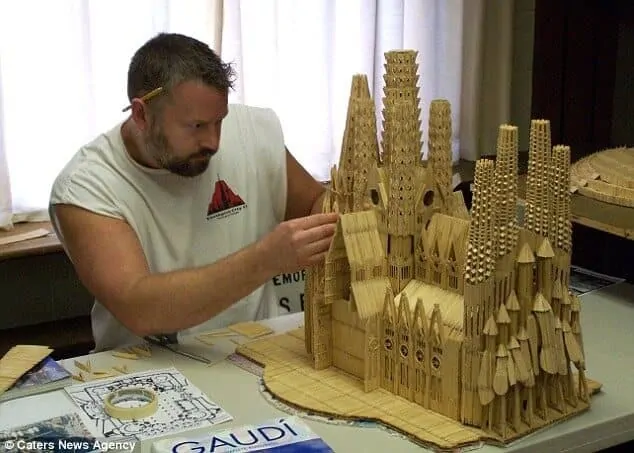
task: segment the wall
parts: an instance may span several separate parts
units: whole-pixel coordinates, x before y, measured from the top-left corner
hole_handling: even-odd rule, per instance
[[[60,252],[43,255],[9,259],[0,262],[0,330],[87,315],[92,305],[92,298],[75,276],[75,272],[65,254]]]
[[[529,131],[531,116],[532,80],[533,51],[535,12],[535,0],[515,0],[513,15],[513,56],[511,86],[511,123],[518,126],[520,132],[519,137],[519,146],[522,151],[528,150],[529,142]]]
[[[625,21],[619,24],[618,43],[616,67],[616,78],[614,86],[612,129],[612,143],[616,146],[634,146],[634,123],[631,119],[634,115],[634,69],[634,25],[634,13],[630,6],[628,17]]]

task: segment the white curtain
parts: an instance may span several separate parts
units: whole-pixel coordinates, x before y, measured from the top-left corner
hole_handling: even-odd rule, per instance
[[[452,102],[454,134],[454,161],[461,157],[472,160],[479,156],[479,136],[483,47],[479,44],[482,36],[485,0],[144,0],[124,2],[100,0],[18,0],[0,2],[0,229],[22,220],[47,220],[46,208],[51,184],[59,171],[80,146],[125,117],[120,110],[126,103],[126,75],[130,56],[144,42],[159,31],[181,32],[205,41],[227,61],[235,62],[239,80],[231,101],[275,108],[281,119],[289,149],[318,180],[327,180],[330,166],[338,161],[352,74],[367,73],[380,115],[382,91],[383,52],[405,48],[418,50],[424,136],[430,100],[444,97]]]
[[[127,104],[126,93],[127,66],[134,50],[158,31],[179,31],[211,43],[215,37],[215,31],[208,21],[215,19],[214,3],[207,0],[136,0],[132,1],[82,0],[49,1],[45,0],[0,1],[0,152],[0,191],[0,213],[12,212],[11,222],[48,219],[46,209],[51,185],[55,176],[80,146],[124,117],[120,110]],[[0,217],[4,222],[0,226],[9,227],[7,220]]]
[[[418,51],[423,133],[426,129],[428,105],[433,98],[441,97],[450,100],[453,106],[454,134],[454,160],[459,158],[460,103],[462,78],[463,14],[464,0],[329,0],[300,2],[293,0],[239,0],[225,2],[221,52],[224,59],[236,62],[240,78],[233,100],[250,104],[274,107],[281,119],[288,147],[314,176],[323,181],[328,180],[330,167],[338,161],[352,76],[356,73],[367,73],[380,120],[384,66],[384,52],[394,49],[413,49]]]

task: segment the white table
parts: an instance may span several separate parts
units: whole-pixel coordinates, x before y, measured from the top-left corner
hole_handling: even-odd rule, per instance
[[[634,362],[634,286],[623,283],[582,295],[582,325],[588,365],[588,376],[602,383],[604,387],[602,393],[592,398],[592,406],[589,411],[563,423],[521,439],[505,449],[487,446],[477,451],[484,453],[508,451],[517,452],[592,452],[634,439],[634,374],[631,369]],[[227,362],[221,362],[211,367],[154,347],[152,358],[136,361],[129,361],[131,372],[175,366],[214,401],[221,405],[234,417],[233,421],[218,425],[217,429],[256,423],[272,418],[289,415],[273,407],[258,391],[258,377]],[[338,452],[356,451],[371,452],[397,451],[402,453],[426,451],[415,444],[377,428],[357,428],[307,420],[308,425]],[[302,313],[269,320],[267,324],[280,332],[297,327],[303,320]],[[227,340],[204,351],[211,359],[220,359],[236,346]],[[77,358],[83,361],[89,358],[93,366],[109,367],[116,360],[108,352]],[[0,404],[0,428],[20,418],[18,404],[10,412]],[[42,405],[53,405],[67,396],[62,392],[45,395]],[[135,451],[150,452],[151,440],[137,446]],[[74,358],[63,362],[72,370]],[[200,348],[207,348],[198,342],[188,342]]]

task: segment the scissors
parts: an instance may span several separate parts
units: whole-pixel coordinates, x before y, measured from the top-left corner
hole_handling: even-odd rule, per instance
[[[146,335],[145,340],[152,344],[159,346],[172,352],[197,361],[208,364],[212,363],[210,360],[203,356],[196,354],[183,351],[174,346],[178,344],[178,339],[177,341],[176,335],[172,335],[160,334],[161,335],[147,336]]]

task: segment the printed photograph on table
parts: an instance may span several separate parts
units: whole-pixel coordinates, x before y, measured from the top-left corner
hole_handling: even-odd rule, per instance
[[[0,452],[15,453],[35,452],[42,453],[61,453],[67,451],[86,453],[94,451],[95,438],[83,423],[78,414],[67,414],[27,425],[14,428],[8,431],[0,432]]]
[[[577,296],[584,294],[619,283],[624,281],[624,279],[606,275],[576,266],[571,266],[570,273],[570,290]]]
[[[34,367],[23,375],[5,392],[0,394],[0,402],[12,399],[44,392],[60,389],[65,386],[72,384],[72,375],[60,365],[50,356],[48,356]]]

